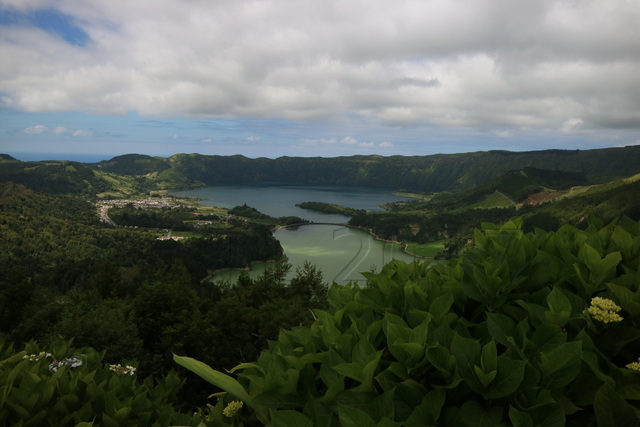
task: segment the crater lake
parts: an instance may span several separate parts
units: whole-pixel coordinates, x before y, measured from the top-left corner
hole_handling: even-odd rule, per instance
[[[359,273],[365,271],[379,271],[383,265],[395,258],[409,263],[417,259],[403,252],[400,244],[379,241],[365,231],[344,226],[350,220],[346,216],[322,213],[299,208],[296,204],[308,201],[329,203],[358,209],[383,211],[382,205],[390,202],[407,200],[408,198],[394,194],[392,190],[366,187],[275,184],[257,184],[253,185],[220,185],[180,191],[174,194],[183,197],[198,198],[200,204],[228,209],[246,204],[271,217],[297,216],[318,224],[305,225],[293,228],[280,228],[273,233],[280,242],[292,268],[288,276],[293,277],[296,269],[308,261],[315,265],[322,271],[324,282],[345,284],[352,281],[363,283],[366,279]],[[234,283],[241,272],[236,270],[228,270],[215,275],[212,280],[226,280]],[[255,278],[269,267],[270,263],[255,263],[249,274]]]

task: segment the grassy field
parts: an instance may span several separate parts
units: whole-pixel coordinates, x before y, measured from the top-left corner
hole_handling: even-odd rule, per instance
[[[433,258],[436,254],[444,248],[445,240],[440,240],[422,244],[408,244],[407,249],[408,252],[415,255],[429,258]]]
[[[472,206],[472,208],[479,208],[486,209],[504,207],[509,207],[514,205],[513,201],[512,201],[506,196],[498,191],[495,192],[487,196],[483,201]]]
[[[432,198],[432,194],[413,193],[411,192],[398,191],[393,193],[396,196],[412,198],[427,201],[431,199]]]

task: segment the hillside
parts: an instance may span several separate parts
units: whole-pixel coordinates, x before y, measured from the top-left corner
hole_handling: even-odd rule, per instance
[[[584,173],[542,169],[530,167],[526,167],[522,169],[510,171],[501,176],[486,183],[473,188],[455,193],[445,192],[437,194],[428,201],[417,201],[410,204],[411,209],[447,210],[478,208],[507,207],[522,204],[528,197],[542,193],[551,193],[566,190],[578,186],[586,186],[592,184]]]
[[[606,182],[640,173],[640,146],[580,151],[554,150],[523,152],[496,151],[407,157],[399,156],[383,157],[378,155],[325,158],[282,157],[275,159],[260,158],[252,159],[240,155],[226,156],[191,154],[177,154],[168,158],[131,154],[92,164],[63,161],[23,162],[12,160],[7,156],[0,163],[0,181],[11,181],[24,184],[35,190],[53,193],[75,193],[94,194],[106,192],[117,194],[129,194],[133,192],[165,191],[205,185],[271,182],[324,185],[347,185],[381,187],[422,192],[458,192],[488,183],[513,170],[527,170],[529,183],[535,186],[553,184],[553,180],[565,182],[572,179],[581,185],[586,182],[594,184]],[[537,176],[535,170],[546,170],[545,176]],[[513,182],[512,187],[523,189],[519,182]],[[550,171],[560,174],[554,178]],[[517,200],[522,194],[515,194]]]
[[[144,190],[143,182],[136,181],[133,177],[111,174],[95,170],[86,164],[72,161],[34,161],[24,162],[4,157],[0,162],[0,182],[11,182],[24,185],[32,190],[52,194],[73,194],[91,196],[105,192],[112,192],[119,195],[124,195]]]
[[[170,166],[167,160],[162,158],[139,154],[126,154],[128,155],[117,156],[107,161],[98,162],[97,166],[100,170],[121,175],[144,175],[150,173],[162,171]]]
[[[250,159],[243,156],[211,156],[196,154],[178,154],[166,159],[135,155],[121,156],[92,166],[106,171],[144,176],[150,182],[164,178],[176,180],[186,185],[270,182],[280,182],[331,185],[351,185],[372,186],[428,192],[459,191],[472,188],[498,178],[509,171],[527,168],[566,172],[555,179],[566,181],[570,173],[581,183],[587,180],[593,183],[601,183],[640,172],[640,146],[581,151],[553,150],[525,152],[494,151],[456,154],[405,157],[401,156],[384,157],[375,155],[328,158],[299,158],[291,157]],[[553,182],[553,178],[548,172],[546,177],[531,176]]]
[[[567,223],[581,227],[585,225],[590,217],[595,217],[606,223],[623,216],[640,221],[640,174],[598,185],[591,185],[572,188],[574,184],[580,183],[584,178],[576,174],[567,174],[538,170],[511,171],[498,179],[473,189],[456,193],[440,193],[427,200],[420,200],[391,204],[386,212],[360,212],[352,217],[349,224],[370,230],[383,239],[403,241],[421,244],[444,240],[448,256],[457,254],[471,242],[473,230],[485,222],[502,223],[518,217],[523,219],[525,230],[531,231],[535,228],[552,231]],[[528,203],[538,195],[545,195],[545,203]]]

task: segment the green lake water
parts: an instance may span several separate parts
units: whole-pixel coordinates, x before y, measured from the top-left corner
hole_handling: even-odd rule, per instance
[[[293,267],[290,273],[291,278],[295,273],[295,269],[308,261],[316,265],[322,271],[325,282],[345,284],[351,281],[358,282],[366,281],[359,272],[370,271],[379,271],[383,265],[395,258],[409,263],[417,259],[402,252],[400,245],[377,240],[365,231],[339,225],[315,224],[302,226],[292,229],[283,228],[275,231],[274,236],[279,240],[288,259]],[[315,222],[343,224],[347,222],[349,218],[339,215],[329,215],[298,208],[294,204],[306,201],[320,201],[359,209],[374,210],[382,210],[380,204],[407,199],[394,195],[390,190],[371,188],[336,186],[325,187],[317,186],[283,185],[233,185],[209,187],[182,191],[176,194],[181,196],[202,198],[202,205],[229,208],[246,203],[264,213],[274,217],[294,215]],[[241,272],[232,270],[219,273],[213,280],[226,280],[233,283]],[[269,267],[270,263],[259,263],[252,266],[250,275],[256,277]]]

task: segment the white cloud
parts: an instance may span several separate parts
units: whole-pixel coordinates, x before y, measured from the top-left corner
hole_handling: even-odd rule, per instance
[[[0,36],[0,78],[1,106],[32,112],[77,111],[109,115],[136,111],[145,116],[231,117],[273,118],[306,121],[333,120],[357,117],[394,126],[431,125],[441,127],[478,127],[506,137],[504,129],[528,127],[566,132],[577,130],[573,120],[579,120],[582,128],[630,129],[640,127],[640,55],[638,51],[640,8],[633,0],[587,0],[579,2],[478,0],[473,2],[402,0],[393,4],[380,0],[305,2],[293,0],[178,2],[167,0],[142,0],[131,2],[60,0],[54,6],[72,17],[91,38],[86,47],[75,46],[36,28],[17,25],[3,26]],[[52,6],[50,1],[37,0],[5,2],[21,10]],[[371,144],[353,140],[339,140],[344,145]]]
[[[313,146],[329,144],[335,144],[338,142],[337,139],[333,138],[327,139],[323,138],[317,139],[307,139],[305,138],[300,140],[300,145],[305,146]]]
[[[88,130],[76,130],[71,132],[71,135],[75,137],[85,137],[92,136],[93,134],[93,132]]]
[[[499,130],[495,132],[496,135],[501,138],[512,138],[513,136],[513,131],[509,130]]]
[[[340,141],[341,144],[348,145],[357,145],[358,143],[358,142],[355,138],[348,136],[347,136]]]
[[[30,134],[66,134],[75,137],[88,137],[93,136],[93,131],[89,130],[79,129],[70,129],[65,127],[59,126],[52,128],[42,125],[35,125],[23,129],[23,132]]]
[[[50,131],[49,128],[43,125],[34,125],[36,126],[31,126],[24,129],[25,134],[26,133],[33,134],[38,134],[45,133]]]
[[[252,142],[257,142],[261,140],[261,137],[259,136],[253,136],[253,135],[246,138],[247,141]]]
[[[207,143],[211,143],[213,142],[212,138],[204,138],[199,140],[201,141],[199,142]]]
[[[301,139],[299,145],[304,146],[320,146],[337,145],[356,149],[361,148],[371,148],[376,146],[375,142],[371,141],[360,141],[357,139],[350,136],[346,136],[339,140],[335,138],[305,139]],[[393,144],[389,142],[383,142],[377,145],[377,146],[383,148],[388,148],[393,147]]]
[[[572,133],[581,131],[584,124],[583,120],[582,120],[578,118],[570,118],[570,119],[565,120],[560,129],[560,132],[565,133]]]

